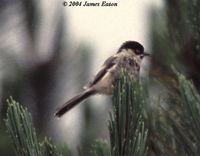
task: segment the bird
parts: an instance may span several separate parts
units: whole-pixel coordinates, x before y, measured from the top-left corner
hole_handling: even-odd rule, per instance
[[[119,78],[121,69],[124,68],[132,79],[138,79],[142,60],[146,56],[150,56],[150,54],[145,52],[144,53],[144,49],[143,45],[136,41],[125,41],[120,47],[115,54],[106,59],[101,68],[94,78],[84,87],[84,90],[77,95],[72,98],[65,103],[59,108],[57,110],[55,113],[55,117],[60,117],[73,108],[81,102],[91,96],[96,94],[111,95],[112,95],[113,91],[113,87],[116,83]]]

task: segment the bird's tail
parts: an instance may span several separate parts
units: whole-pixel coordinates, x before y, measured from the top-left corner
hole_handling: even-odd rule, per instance
[[[93,88],[89,88],[91,89],[88,89],[82,92],[71,99],[65,103],[62,107],[58,108],[58,109],[55,114],[55,116],[60,117],[65,113],[72,109],[74,107],[82,101],[88,97],[96,93],[96,92]]]

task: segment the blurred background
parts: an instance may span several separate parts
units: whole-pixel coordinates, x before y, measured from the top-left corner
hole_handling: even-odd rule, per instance
[[[200,82],[199,69],[199,51],[200,47],[199,42],[199,21],[200,15],[197,19],[198,5],[196,1],[191,2],[176,0],[146,0],[136,1],[132,0],[118,1],[111,0],[118,3],[118,7],[73,7],[63,6],[63,0],[45,0],[41,1],[37,0],[1,0],[0,9],[0,118],[0,151],[6,155],[12,155],[11,144],[7,136],[3,120],[6,113],[6,99],[11,96],[22,104],[26,106],[32,115],[36,131],[42,136],[49,136],[58,143],[66,143],[70,149],[74,150],[82,148],[86,156],[91,144],[97,137],[108,138],[107,123],[107,119],[111,106],[110,97],[96,96],[86,101],[59,119],[54,118],[54,113],[56,109],[72,96],[81,91],[83,86],[91,80],[105,59],[114,53],[124,41],[130,40],[134,40],[138,41],[144,45],[146,51],[153,54],[153,60],[144,60],[142,73],[147,73],[150,61],[151,63],[150,74],[170,84],[170,66],[173,65],[179,69],[189,77],[199,89]],[[152,90],[158,87],[153,86]]]

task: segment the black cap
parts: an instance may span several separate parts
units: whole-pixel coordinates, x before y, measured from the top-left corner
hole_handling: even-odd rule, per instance
[[[117,53],[121,52],[123,49],[130,49],[135,51],[137,55],[138,54],[143,54],[144,52],[144,48],[139,42],[133,41],[127,41],[123,43],[119,49]]]

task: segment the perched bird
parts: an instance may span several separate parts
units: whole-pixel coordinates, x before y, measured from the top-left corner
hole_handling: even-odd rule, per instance
[[[102,67],[94,78],[85,88],[86,89],[68,101],[56,111],[55,116],[60,117],[82,101],[90,96],[97,94],[111,95],[112,94],[113,86],[115,83],[119,78],[121,68],[124,68],[129,73],[130,77],[134,79],[138,79],[142,59],[146,56],[149,56],[150,54],[144,52],[144,47],[139,43],[135,41],[125,41],[118,50],[117,53],[107,59],[104,63]]]

